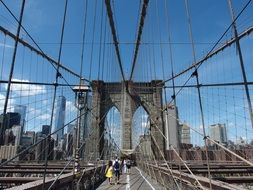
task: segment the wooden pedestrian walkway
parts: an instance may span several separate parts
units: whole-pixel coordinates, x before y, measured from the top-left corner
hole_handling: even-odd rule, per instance
[[[107,180],[100,185],[97,189],[98,190],[160,190],[163,188],[153,180],[142,171],[136,167],[132,167],[130,173],[128,174],[122,174],[120,177],[120,179],[119,184],[115,184],[113,185],[109,184],[108,180]],[[113,184],[115,181],[115,176],[113,179]]]

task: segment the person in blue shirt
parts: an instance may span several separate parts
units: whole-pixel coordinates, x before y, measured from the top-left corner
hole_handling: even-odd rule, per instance
[[[116,178],[115,183],[118,184],[120,179],[120,163],[118,159],[116,158],[113,164],[114,172],[114,174]]]

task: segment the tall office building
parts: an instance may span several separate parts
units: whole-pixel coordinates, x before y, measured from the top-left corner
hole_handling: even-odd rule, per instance
[[[8,142],[4,138],[6,137],[6,133],[5,133],[7,129],[11,129],[13,125],[19,125],[20,123],[20,119],[21,117],[19,113],[9,112],[5,114],[5,117],[4,114],[1,114],[0,117],[0,144],[2,145],[6,142]]]
[[[66,102],[66,98],[63,96],[58,96],[58,97],[55,104],[54,119],[54,123],[52,127],[52,131],[50,132],[53,132],[57,130],[60,130],[53,135],[52,136],[56,142],[56,143],[61,142],[59,141],[63,138],[64,132],[64,128],[63,128],[65,120],[65,116]]]
[[[22,126],[18,125],[14,125],[12,128],[13,135],[15,136],[15,141],[14,145],[17,146],[19,146],[21,142],[22,130]]]
[[[45,160],[46,154],[46,146],[48,146],[48,151],[49,155],[48,156],[48,160],[52,160],[53,158],[53,153],[54,143],[53,139],[48,139],[48,145],[46,142],[46,138],[45,140],[46,135],[41,132],[37,132],[36,135],[36,142],[38,143],[36,147],[34,148],[35,152],[34,150],[35,158],[37,160]],[[40,141],[39,143],[37,142]]]
[[[3,114],[0,115],[0,119],[1,125],[5,128],[3,129],[8,129],[12,128],[12,126],[16,125],[20,125],[21,117],[22,116],[18,113],[12,112],[8,112],[8,114],[7,112],[4,118]]]
[[[47,135],[45,136],[49,135],[50,131],[50,125],[42,125],[42,134]]]
[[[21,145],[24,146],[28,146],[32,145],[35,141],[36,140],[36,136],[34,131],[26,131],[21,138]]]
[[[20,121],[19,125],[21,126],[21,134],[23,134],[24,129],[25,125],[26,111],[26,106],[22,105],[15,105],[14,107],[14,111],[15,113],[19,113],[20,115]]]
[[[167,138],[166,143],[166,149],[169,150],[170,148],[169,149],[170,143],[175,149],[179,148],[179,143],[180,139],[179,134],[179,124],[177,119],[178,117],[177,107],[173,105],[174,106],[168,106],[167,108],[167,112],[164,113],[165,123],[165,134]]]
[[[210,138],[218,142],[223,144],[227,144],[227,137],[226,128],[225,124],[218,124],[220,123],[209,126],[209,134]],[[213,145],[212,141],[210,144]]]
[[[182,124],[180,125],[180,129],[181,143],[184,144],[191,144],[191,141],[190,130],[189,126],[185,125],[186,124]]]

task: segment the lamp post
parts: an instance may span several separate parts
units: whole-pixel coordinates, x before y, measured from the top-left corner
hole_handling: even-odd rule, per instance
[[[80,171],[79,155],[80,141],[80,133],[81,121],[82,111],[87,103],[87,97],[89,90],[90,92],[90,88],[89,86],[84,84],[84,80],[82,78],[79,85],[74,87],[73,90],[75,93],[75,105],[78,110],[78,116],[76,130],[75,129],[76,135],[76,146],[74,150],[74,155],[73,155],[75,159],[74,162],[74,175],[77,176],[77,175]]]

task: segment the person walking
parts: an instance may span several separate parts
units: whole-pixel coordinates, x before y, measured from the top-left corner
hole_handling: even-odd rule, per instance
[[[120,164],[118,159],[116,157],[116,159],[113,165],[115,177],[116,177],[115,182],[117,185],[119,183],[120,175]]]
[[[131,161],[128,159],[126,163],[127,171],[128,175],[130,173],[131,165]]]
[[[112,162],[111,159],[108,163],[108,164],[105,171],[105,176],[108,178],[109,184],[113,185],[112,184],[113,170]]]
[[[122,162],[122,167],[121,168],[122,174],[126,174],[126,160],[124,158]]]

